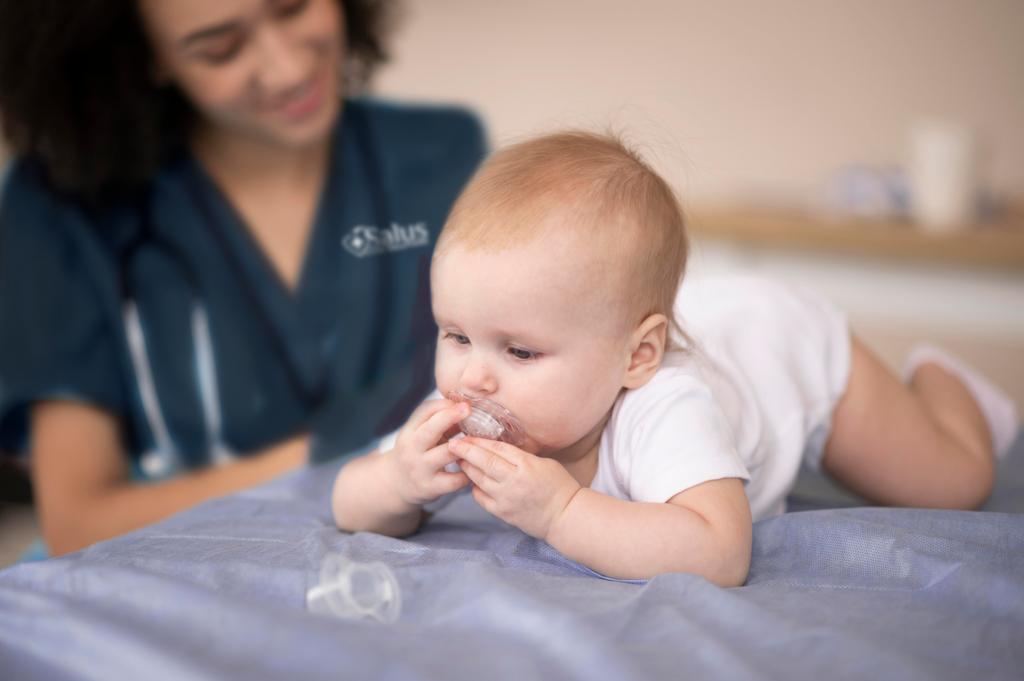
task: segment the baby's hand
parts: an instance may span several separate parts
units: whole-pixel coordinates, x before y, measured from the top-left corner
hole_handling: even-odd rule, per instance
[[[430,400],[416,409],[398,435],[394,449],[384,454],[389,458],[387,468],[393,487],[401,500],[409,506],[420,506],[468,485],[470,481],[464,472],[447,472],[443,468],[458,459],[444,443],[457,431],[456,424],[470,413],[469,405],[455,404],[448,400]]]
[[[550,530],[581,486],[559,462],[528,453],[506,443],[471,437],[449,441],[448,448],[461,459],[460,466],[474,484],[472,492],[475,499],[488,512],[517,527],[533,537],[545,540]]]

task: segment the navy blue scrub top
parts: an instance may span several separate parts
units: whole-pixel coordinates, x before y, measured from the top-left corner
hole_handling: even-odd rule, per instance
[[[433,386],[433,353],[437,335],[430,310],[429,261],[450,207],[486,152],[482,129],[476,117],[459,109],[410,107],[356,99],[346,103],[335,134],[333,153],[297,287],[293,292],[282,281],[228,201],[190,153],[168,160],[151,184],[147,199],[93,209],[49,189],[36,162],[18,161],[6,179],[0,206],[0,447],[7,451],[26,450],[28,406],[39,399],[62,398],[96,404],[118,415],[124,424],[127,447],[133,462],[156,445],[141,400],[122,319],[124,290],[137,304],[160,407],[184,469],[209,464],[190,315],[193,298],[199,297],[209,316],[224,442],[234,453],[256,452],[300,431],[313,434],[320,459],[358,449],[399,426]]]

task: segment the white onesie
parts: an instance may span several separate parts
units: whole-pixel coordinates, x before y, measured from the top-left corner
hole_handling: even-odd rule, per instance
[[[817,469],[830,431],[832,412],[846,389],[850,368],[850,336],[845,316],[822,297],[775,281],[753,276],[732,276],[686,282],[677,297],[676,312],[682,325],[696,345],[685,353],[668,353],[656,375],[643,387],[625,392],[617,401],[600,443],[598,469],[590,488],[629,501],[665,502],[679,492],[707,481],[726,478],[743,478],[754,521],[781,514],[802,463]],[[396,433],[383,439],[379,448],[385,452],[394,446]]]

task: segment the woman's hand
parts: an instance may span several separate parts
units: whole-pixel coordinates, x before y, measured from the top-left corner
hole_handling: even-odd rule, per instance
[[[469,405],[455,404],[448,400],[432,400],[422,404],[413,413],[398,435],[394,449],[384,454],[387,461],[386,470],[393,488],[401,500],[406,504],[417,507],[469,485],[470,481],[464,472],[446,472],[445,467],[458,459],[445,443],[457,431],[456,424],[470,413]]]
[[[568,471],[558,462],[528,453],[506,443],[471,437],[449,441],[447,448],[461,459],[460,466],[474,484],[473,495],[479,505],[492,514],[541,540],[546,540],[551,530],[581,487]]]

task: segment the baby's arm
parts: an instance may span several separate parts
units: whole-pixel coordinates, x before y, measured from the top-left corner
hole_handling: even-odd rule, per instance
[[[546,541],[567,557],[610,577],[629,579],[647,579],[657,574],[669,572],[686,572],[700,575],[723,587],[741,586],[746,579],[751,555],[752,528],[749,504],[740,479],[730,478],[706,482],[677,494],[666,503],[632,502],[619,499],[585,488],[580,489],[549,529]]]
[[[624,501],[581,487],[558,462],[533,455],[503,443],[471,438],[449,442],[450,447],[463,460],[460,465],[474,483],[473,495],[484,509],[536,537],[544,540],[567,557],[609,577],[628,579],[646,579],[665,572],[687,572],[698,574],[722,586],[738,586],[744,582],[749,567],[752,531],[749,505],[740,480],[731,478],[706,482],[681,492],[665,503],[645,503]]]
[[[444,467],[458,459],[444,443],[453,427],[470,412],[467,404],[455,405],[447,400],[431,400],[420,406],[400,431],[394,448],[386,452],[375,451],[368,455],[355,459],[343,467],[336,478],[332,494],[332,506],[334,517],[339,529],[350,532],[369,531],[396,537],[409,535],[418,528],[423,518],[422,505],[468,485],[470,479],[462,472],[445,472]]]

